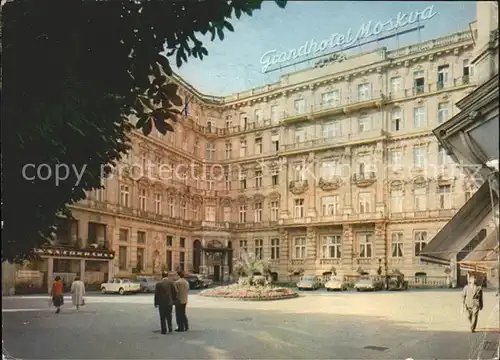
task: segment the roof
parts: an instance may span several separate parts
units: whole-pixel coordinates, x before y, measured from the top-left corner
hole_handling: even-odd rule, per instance
[[[448,263],[460,252],[467,246],[474,236],[477,228],[486,217],[492,215],[492,207],[489,183],[487,180],[478,190],[462,207],[453,217],[434,237],[424,248],[421,254],[422,260],[430,262]],[[498,204],[498,198],[494,197],[495,204]]]

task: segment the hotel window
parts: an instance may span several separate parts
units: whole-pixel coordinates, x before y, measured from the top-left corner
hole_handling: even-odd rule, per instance
[[[359,248],[359,257],[362,258],[371,258],[372,256],[372,248],[373,234],[369,233],[361,233],[363,234],[358,234]]]
[[[322,163],[321,162],[320,171],[320,177],[325,180],[330,180],[334,178],[336,176],[341,176],[340,166],[338,160],[330,160]]]
[[[444,146],[439,145],[438,148],[438,165],[447,165],[452,163],[451,159],[447,152],[446,148],[442,147]]]
[[[330,196],[326,196],[321,198],[322,214],[324,216],[334,216],[338,214],[339,214],[339,196],[337,195],[334,195]]]
[[[207,132],[210,133],[216,133],[216,125],[215,121],[207,120]]]
[[[181,201],[181,218],[183,219],[187,219],[187,205],[186,201]]]
[[[241,113],[243,114],[240,114],[240,130],[247,130],[249,125],[248,118],[246,114],[245,113]]]
[[[278,170],[274,169],[271,172],[271,180],[272,186],[276,186],[279,185],[279,177]]]
[[[242,256],[242,254],[248,252],[248,245],[247,240],[240,240],[239,243],[240,255],[240,259]]]
[[[259,170],[255,172],[255,188],[258,189],[262,187],[262,172],[263,171]]]
[[[199,156],[200,154],[200,142],[199,138],[196,138],[194,144],[194,155]]]
[[[258,259],[262,259],[263,257],[263,240],[261,239],[256,239],[255,242],[255,258]]]
[[[473,75],[473,68],[470,64],[468,59],[464,60],[463,61],[463,84],[468,84],[470,81],[470,79]]]
[[[263,147],[262,138],[258,137],[260,138],[255,138],[255,153],[256,155],[264,153],[263,152]]]
[[[271,121],[273,124],[277,124],[279,121],[279,108],[277,105],[273,105],[270,110],[271,112]]]
[[[212,191],[215,189],[215,182],[214,178],[211,177],[214,176],[209,173],[207,173],[206,178],[207,179],[206,182],[207,190]]]
[[[414,92],[417,94],[423,93],[425,90],[425,84],[424,71],[419,71],[414,73]]]
[[[419,106],[414,108],[414,128],[419,128],[425,126],[426,122],[426,118],[425,109],[423,106]]]
[[[295,218],[303,218],[305,214],[304,213],[304,199],[295,199],[294,204],[294,212]]]
[[[340,93],[337,89],[337,91],[333,91],[324,93],[321,96],[321,103],[324,108],[330,108],[328,107],[338,106],[340,103]]]
[[[296,165],[294,168],[294,181],[304,181],[306,178],[305,170],[303,165]]]
[[[137,244],[141,245],[145,245],[146,241],[146,232],[141,231],[137,231]]]
[[[391,89],[391,93],[397,93],[403,90],[403,85],[402,78],[400,77],[393,77],[390,79]]]
[[[184,271],[185,269],[185,252],[183,251],[182,250],[179,254],[179,267],[181,271]]]
[[[174,198],[170,196],[169,196],[167,200],[168,204],[167,203],[168,209],[168,214],[170,217],[174,217],[175,215],[175,207]]]
[[[161,156],[156,156],[155,159],[156,169],[157,167],[156,171],[159,172],[162,167],[163,161],[163,160]]]
[[[262,118],[262,110],[260,109],[256,109],[254,112],[254,119],[255,123],[259,124],[260,122],[261,124]]]
[[[328,123],[323,124],[322,132],[323,138],[328,138],[337,137],[341,135],[340,132],[340,123],[337,121],[333,121]]]
[[[240,143],[240,157],[246,157],[247,155],[247,144],[246,140],[241,140]]]
[[[213,206],[206,206],[205,209],[205,221],[214,222],[216,221],[216,208]]]
[[[419,256],[420,254],[423,250],[427,243],[427,232],[425,231],[419,231],[415,232],[414,244],[415,256]]]
[[[294,103],[294,107],[296,114],[302,114],[306,112],[306,106],[305,99],[296,99]]]
[[[426,159],[426,147],[424,146],[415,146],[413,149],[413,163],[414,167],[421,168],[425,167]]]
[[[275,222],[278,221],[279,217],[280,206],[278,201],[272,201],[270,205],[271,211],[271,221]]]
[[[214,160],[215,158],[215,144],[208,143],[207,145],[206,143],[206,159],[209,160]]]
[[[392,190],[391,193],[391,212],[394,213],[399,213],[403,212],[403,199],[404,201],[403,195],[403,191],[401,190]]]
[[[271,259],[275,260],[280,258],[280,239],[278,238],[272,238],[271,241]]]
[[[148,166],[148,162],[147,155],[144,153],[142,153],[140,159],[141,159],[141,163],[142,173],[143,176],[147,174]]]
[[[371,88],[371,84],[369,83],[365,83],[358,85],[358,100],[361,101],[369,100],[371,96],[370,92]]]
[[[394,132],[400,131],[402,127],[402,113],[400,108],[397,107],[392,109],[391,114],[391,131]]]
[[[299,128],[295,129],[295,141],[296,143],[300,143],[306,141],[306,130],[303,128]]]
[[[438,66],[438,70],[437,77],[438,78],[437,85],[437,89],[440,90],[444,88],[448,83],[449,79],[449,65],[441,65],[443,66]]]
[[[240,189],[244,190],[245,189],[247,188],[247,176],[246,172],[240,172],[239,177],[240,177],[239,182],[240,180]]]
[[[321,237],[322,243],[322,250],[321,257],[324,259],[341,259],[341,235],[327,235]]]
[[[193,204],[191,208],[191,211],[193,220],[199,221],[201,218],[201,211],[199,206],[194,204]]]
[[[254,209],[254,220],[257,224],[258,223],[262,222],[262,218],[263,206],[261,202],[258,202],[254,204],[255,208]]]
[[[225,158],[227,159],[231,159],[232,153],[232,144],[230,143],[226,143],[225,146]]]
[[[414,207],[416,211],[423,211],[427,210],[427,189],[424,187],[419,187],[414,189]]]
[[[359,199],[359,213],[361,214],[366,213],[370,213],[371,207],[372,198],[372,194],[370,193],[359,193],[358,197]]]
[[[447,102],[443,102],[445,103],[439,103],[438,106],[438,112],[437,116],[438,124],[442,124],[444,122],[448,120],[449,116],[449,107]]]
[[[231,207],[227,206],[225,207],[224,208],[223,217],[225,222],[231,222],[232,212],[232,211]]]
[[[297,259],[305,259],[306,257],[306,238],[304,237],[295,237],[294,240],[294,249],[295,247],[294,258]]]
[[[120,205],[126,207],[130,206],[129,205],[129,195],[130,197],[129,187],[125,185],[120,185]]]
[[[119,262],[119,269],[122,270],[126,270],[127,268],[127,254],[128,250],[126,246],[119,246],[119,258],[118,256]]]
[[[403,257],[404,237],[402,232],[398,232],[396,233],[392,233],[391,236],[391,256],[394,258],[399,258]]]
[[[173,245],[173,236],[169,235],[165,235],[166,242],[166,246],[168,247],[172,247]]]
[[[452,207],[451,198],[451,186],[449,185],[443,185],[438,187],[439,201],[439,208],[442,209],[449,209]]]
[[[226,172],[224,175],[224,181],[225,187],[224,187],[226,191],[232,190],[231,189],[231,183],[230,174]]]
[[[371,117],[367,116],[361,116],[358,120],[358,125],[359,131],[360,133],[364,132],[372,130],[371,129]]]
[[[232,127],[232,117],[229,115],[227,115],[225,121],[226,129],[231,129]]]
[[[239,208],[239,222],[242,223],[246,223],[246,217],[247,209],[247,205],[240,205]]]
[[[139,192],[139,206],[140,210],[145,211],[146,209],[146,190],[144,189],[140,189]]]
[[[402,159],[403,155],[402,150],[398,150],[400,149],[396,150],[390,150],[390,164],[393,168],[394,169],[401,169],[402,167]]]
[[[128,242],[129,240],[129,233],[128,229],[119,229],[119,241],[124,242]]]
[[[278,152],[279,150],[279,135],[272,135],[271,138],[271,151]]]
[[[96,190],[95,191],[96,200],[99,201],[103,202],[106,201],[106,180],[105,178],[101,178],[100,181],[100,183],[102,187]]]
[[[162,198],[160,193],[156,193],[155,196],[155,211],[157,214],[161,214],[161,200]]]

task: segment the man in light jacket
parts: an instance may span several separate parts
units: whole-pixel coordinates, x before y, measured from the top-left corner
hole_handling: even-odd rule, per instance
[[[79,311],[80,306],[84,306],[85,285],[80,279],[80,277],[76,276],[71,286],[72,302],[74,303],[72,304],[76,306],[77,311]]]
[[[189,330],[188,320],[186,314],[186,308],[188,300],[189,284],[184,278],[184,272],[181,270],[177,272],[179,279],[175,282],[175,286],[177,294],[177,297],[175,305],[176,320],[178,328],[175,330],[178,332],[183,332]]]
[[[476,278],[474,274],[470,273],[468,277],[468,284],[464,287],[463,292],[463,305],[467,313],[470,324],[470,328],[471,332],[475,332],[476,327],[478,319],[478,315],[479,311],[483,309],[483,296],[482,287],[476,284]]]

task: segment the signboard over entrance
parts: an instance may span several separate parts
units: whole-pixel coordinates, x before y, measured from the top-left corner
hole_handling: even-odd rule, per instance
[[[328,38],[318,42],[313,39],[306,41],[299,49],[293,48],[285,52],[279,53],[274,49],[266,52],[261,56],[260,61],[263,73],[268,72],[270,66],[280,64],[324,51],[328,49],[343,48],[349,47],[364,39],[379,35],[386,32],[395,31],[418,22],[426,21],[439,14],[434,11],[434,5],[430,5],[422,10],[405,13],[399,12],[396,17],[390,19],[384,22],[380,21],[376,22],[370,21],[361,25],[355,34],[350,27],[346,33],[342,34],[334,33]]]

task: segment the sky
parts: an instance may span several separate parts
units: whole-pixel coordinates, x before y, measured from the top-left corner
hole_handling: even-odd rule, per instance
[[[224,96],[279,81],[280,74],[301,70],[312,63],[306,63],[266,74],[262,72],[261,57],[267,51],[276,49],[278,53],[302,46],[307,41],[311,39],[318,41],[329,38],[332,33],[345,34],[350,27],[355,34],[361,25],[371,20],[384,22],[397,16],[398,12],[422,11],[427,6],[434,5],[434,9],[438,14],[426,21],[419,24],[425,27],[421,30],[358,48],[350,51],[355,52],[370,51],[377,47],[386,46],[389,50],[447,35],[459,31],[467,30],[469,23],[475,20],[475,1],[426,2],[330,1],[289,1],[285,9],[281,9],[272,1],[264,1],[261,10],[255,11],[252,17],[244,15],[238,20],[234,18],[230,21],[235,29],[233,33],[226,31],[224,40],[215,39],[212,43],[210,34],[204,37],[200,34],[198,38],[202,41],[210,54],[201,61],[192,57],[179,69],[175,67],[175,59],[171,59],[172,69],[205,95]]]

